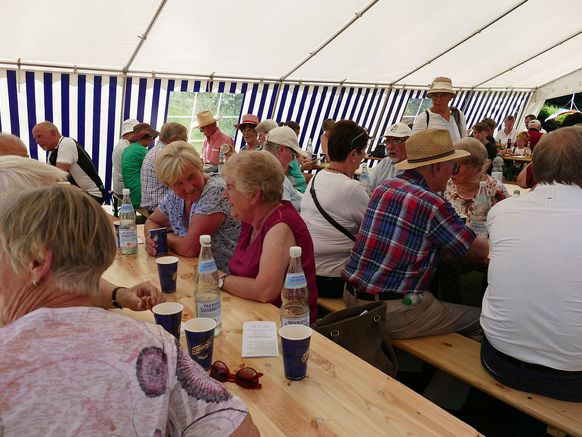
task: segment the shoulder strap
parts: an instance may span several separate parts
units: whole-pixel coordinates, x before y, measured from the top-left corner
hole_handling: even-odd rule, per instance
[[[426,115],[426,123],[427,129],[428,129],[430,117],[429,110],[427,110],[425,111]]]
[[[339,231],[341,232],[351,240],[355,242],[357,238],[346,229],[342,226],[328,214],[323,209],[317,199],[314,187],[317,174],[312,178],[311,184],[310,193],[316,206],[323,217],[333,226]]]
[[[455,107],[451,107],[451,111],[457,125],[457,127],[459,131],[460,137],[463,138],[463,134],[461,129],[460,120],[460,114],[459,110]]]
[[[73,139],[76,145],[78,154],[78,159],[77,163],[81,168],[94,183],[101,192],[104,198],[105,196],[105,189],[102,181],[89,155],[82,146],[77,140]],[[78,183],[73,183],[76,185]]]

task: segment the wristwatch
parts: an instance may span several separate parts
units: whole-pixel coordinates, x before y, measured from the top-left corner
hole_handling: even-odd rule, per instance
[[[218,283],[218,288],[222,290],[224,285],[225,278],[231,275],[227,274],[219,278]]]

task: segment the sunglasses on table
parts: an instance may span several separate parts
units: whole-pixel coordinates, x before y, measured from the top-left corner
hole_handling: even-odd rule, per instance
[[[215,379],[221,382],[233,382],[244,388],[251,389],[261,389],[259,378],[264,375],[249,367],[244,367],[240,369],[234,374],[230,373],[228,366],[222,361],[216,361],[211,365],[210,372],[210,376]]]

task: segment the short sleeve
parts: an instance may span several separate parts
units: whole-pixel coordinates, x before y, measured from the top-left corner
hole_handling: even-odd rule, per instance
[[[227,216],[230,212],[230,207],[227,201],[222,196],[226,186],[224,181],[219,175],[211,175],[204,189],[200,199],[193,210],[193,214],[209,215],[216,213],[221,213]]]
[[[78,161],[78,153],[77,149],[76,144],[71,138],[64,137],[58,147],[57,161],[55,162],[71,165]]]
[[[412,129],[412,133],[414,134],[423,131],[427,130],[427,125],[426,112],[423,112],[417,116],[414,122]]]

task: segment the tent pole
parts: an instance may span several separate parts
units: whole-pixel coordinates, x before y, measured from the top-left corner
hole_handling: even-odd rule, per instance
[[[278,83],[279,84],[276,95],[274,104],[271,111],[269,115],[269,119],[273,119],[274,114],[276,113],[276,109],[278,104],[281,91],[282,86],[283,88],[283,84],[280,80]]]
[[[119,138],[121,138],[122,122],[123,124],[124,117],[125,101],[126,93],[127,81],[127,77],[126,73],[122,73],[121,77],[123,81],[122,90],[121,108],[120,115],[119,134]]]

